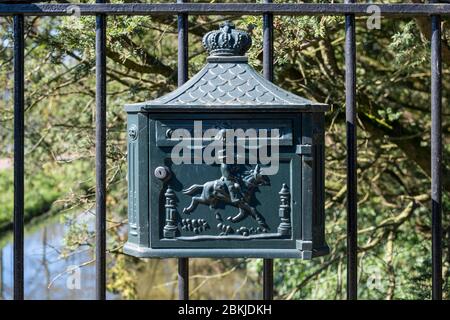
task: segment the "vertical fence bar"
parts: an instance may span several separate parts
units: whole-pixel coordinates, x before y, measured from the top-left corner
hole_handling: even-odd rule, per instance
[[[96,18],[96,139],[96,212],[96,300],[106,300],[106,84],[106,15],[97,15]],[[104,3],[104,0],[97,0],[96,3]]]
[[[187,258],[179,258],[178,261],[178,294],[179,300],[189,300],[189,259]]]
[[[16,15],[14,18],[14,201],[13,234],[14,240],[13,247],[14,273],[13,271],[14,283],[14,290],[13,296],[15,300],[24,300],[24,99],[24,15]]]
[[[179,14],[178,17],[178,86],[182,85],[187,81],[188,77],[188,18],[187,14]],[[179,300],[189,300],[189,258],[178,258],[178,294]],[[182,3],[187,2],[187,0],[177,0],[177,3]]]
[[[263,16],[263,69],[264,77],[270,81],[273,81],[273,15],[274,14],[266,13]],[[263,300],[273,300],[273,259],[263,259]],[[264,3],[272,3],[272,0],[264,0]]]
[[[347,155],[347,299],[353,300],[357,299],[357,138],[356,115],[356,49],[355,26],[355,16],[348,13],[345,17],[345,76],[346,98]],[[354,3],[356,0],[345,0],[345,3]]]
[[[441,44],[441,17],[434,14],[431,18],[431,97],[431,165],[432,177],[431,181],[432,185],[432,299],[437,300],[442,300],[442,206],[441,202],[442,196],[442,184],[441,180],[442,168],[442,121],[441,117],[442,109],[442,67]]]
[[[178,17],[178,86],[183,85],[188,79],[188,18],[187,14],[179,14]],[[188,2],[187,0],[177,0],[177,3],[183,3]]]
[[[263,16],[263,69],[264,77],[269,81],[273,82],[274,76],[274,66],[273,64],[274,60],[273,37],[273,14],[265,13]],[[272,3],[272,0],[264,0],[264,3]]]
[[[263,299],[266,300],[273,300],[273,259],[264,259],[263,262]]]

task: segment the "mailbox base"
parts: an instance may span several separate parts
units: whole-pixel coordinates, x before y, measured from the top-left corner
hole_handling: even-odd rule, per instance
[[[210,248],[194,249],[157,249],[145,247],[141,247],[132,243],[126,243],[124,247],[124,253],[141,258],[187,258],[191,257],[196,258],[266,258],[298,258],[306,260],[309,260],[315,257],[326,255],[329,253],[329,247],[326,246],[311,250],[287,249],[249,249],[239,249],[235,248],[231,249],[213,249],[213,256]]]

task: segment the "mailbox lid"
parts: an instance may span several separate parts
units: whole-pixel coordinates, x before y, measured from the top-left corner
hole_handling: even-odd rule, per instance
[[[238,117],[229,115],[225,118],[210,116],[210,117],[190,118],[191,119],[173,117],[167,118],[155,117],[155,125],[156,145],[159,147],[173,147],[179,143],[179,137],[176,136],[176,132],[181,128],[193,137],[194,143],[198,140],[203,146],[211,143],[215,139],[212,136],[208,137],[204,136],[206,131],[220,127],[225,127],[235,130],[242,130],[240,132],[250,134],[242,137],[237,136],[237,142],[241,143],[254,144],[258,144],[258,138],[257,134],[262,130],[266,130],[267,134],[267,144],[277,143],[281,146],[294,146],[293,133],[293,120],[289,117],[275,119],[266,117],[262,117],[251,119],[247,117]],[[196,130],[203,132],[200,139],[195,137]],[[272,129],[278,130],[276,136]]]

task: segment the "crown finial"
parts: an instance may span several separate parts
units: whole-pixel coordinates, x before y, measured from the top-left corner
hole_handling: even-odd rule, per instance
[[[203,38],[202,42],[204,47],[208,52],[212,56],[243,56],[250,47],[252,43],[250,35],[246,32],[242,30],[236,30],[234,24],[228,21],[227,21],[220,25],[220,29],[218,30],[208,32]]]

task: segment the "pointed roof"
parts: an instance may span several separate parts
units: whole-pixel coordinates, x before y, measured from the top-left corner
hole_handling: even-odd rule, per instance
[[[174,91],[157,99],[141,103],[126,105],[125,109],[130,112],[137,111],[189,111],[213,110],[230,111],[247,110],[284,111],[315,111],[322,112],[328,110],[328,105],[311,101],[293,94],[277,86],[265,79],[247,63],[247,57],[235,55],[243,50],[244,45],[247,49],[251,43],[249,36],[240,34],[234,28],[226,30],[232,35],[221,45],[221,37],[225,31],[211,32],[205,35],[203,42],[208,51],[216,55],[208,57],[208,62],[204,68],[191,79]]]

